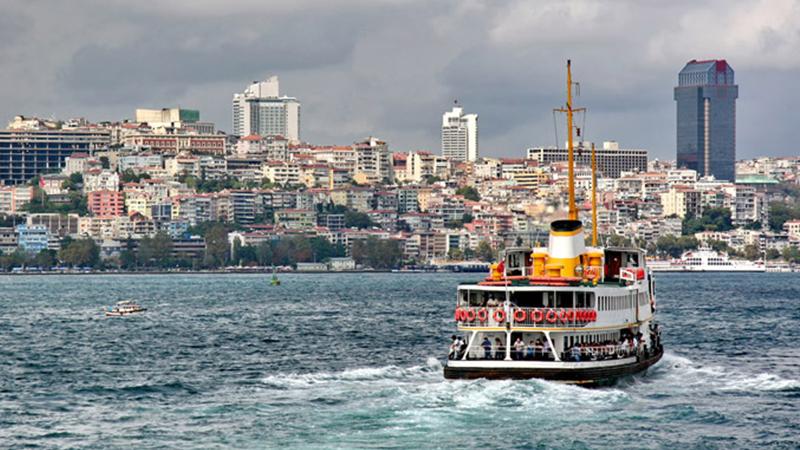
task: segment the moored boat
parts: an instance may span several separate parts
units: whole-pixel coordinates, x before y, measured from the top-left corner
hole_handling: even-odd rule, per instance
[[[547,247],[506,249],[501,261],[492,265],[490,274],[485,280],[459,284],[454,318],[460,335],[454,335],[443,376],[452,379],[465,378],[516,379],[539,378],[584,385],[608,385],[621,377],[644,371],[662,357],[661,331],[656,321],[655,283],[642,250],[635,248],[602,248],[597,245],[595,153],[592,148],[592,246],[586,246],[583,226],[575,204],[572,129],[572,84],[569,61],[567,67],[567,90],[568,146],[569,217],[551,222]]]
[[[652,271],[657,272],[764,272],[768,270],[763,261],[757,261],[753,262],[744,260],[731,260],[726,253],[715,251],[707,247],[701,247],[701,248],[684,252],[680,258],[666,261],[650,261],[648,264]]]

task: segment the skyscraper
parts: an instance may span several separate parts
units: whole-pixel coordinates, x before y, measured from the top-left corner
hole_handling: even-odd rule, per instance
[[[442,155],[453,160],[460,161],[475,161],[478,157],[478,114],[465,114],[462,107],[456,106],[449,112],[445,112],[442,117]]]
[[[279,135],[285,137],[291,142],[299,142],[300,118],[300,103],[295,97],[279,96],[279,81],[277,76],[272,76],[266,80],[252,83],[244,92],[234,94],[232,103],[233,107],[233,133],[242,137],[254,134],[262,136],[272,136]]]
[[[738,86],[734,84],[734,71],[725,60],[693,60],[688,62],[679,74],[678,86],[674,88],[674,97],[677,102],[677,166],[695,170],[702,176],[712,175],[719,180],[735,180],[735,146],[736,100],[738,96]]]

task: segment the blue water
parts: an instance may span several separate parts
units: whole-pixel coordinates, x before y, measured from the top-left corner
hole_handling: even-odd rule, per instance
[[[343,275],[284,275],[280,287],[270,287],[268,275],[23,276],[0,277],[0,448],[364,448],[797,448],[800,436],[800,277],[792,274],[710,275],[657,275],[659,315],[664,328],[665,358],[645,375],[628,378],[614,387],[592,390],[541,381],[444,381],[441,364],[451,333],[456,282],[476,276],[419,274],[351,274]],[[150,309],[142,315],[122,318],[103,318],[102,309],[116,300],[134,298]]]

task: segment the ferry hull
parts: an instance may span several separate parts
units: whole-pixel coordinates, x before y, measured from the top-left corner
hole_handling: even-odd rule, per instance
[[[646,358],[627,364],[599,367],[575,368],[566,369],[562,368],[506,367],[453,367],[449,365],[444,367],[444,376],[448,379],[531,379],[535,378],[588,386],[601,386],[614,384],[617,379],[644,371],[660,360],[663,355],[663,348],[656,353]]]

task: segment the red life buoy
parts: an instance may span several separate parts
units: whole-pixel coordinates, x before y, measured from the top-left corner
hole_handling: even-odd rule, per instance
[[[572,309],[566,311],[566,318],[568,322],[574,322],[576,318],[576,315],[577,311]]]
[[[487,321],[488,317],[488,311],[486,308],[482,308],[477,311],[476,316],[477,320],[483,323]]]
[[[588,311],[586,310],[579,310],[577,313],[577,320],[580,322],[587,322],[587,317]]]
[[[468,322],[472,322],[475,320],[476,316],[475,310],[471,308],[469,308],[465,313],[466,319]]]
[[[535,309],[531,312],[531,319],[534,323],[538,322],[542,322],[544,317],[544,314],[539,308]]]
[[[545,315],[545,320],[550,323],[555,323],[557,319],[556,313],[553,309],[549,309]]]
[[[563,323],[567,321],[566,318],[566,313],[564,309],[563,308],[559,310],[557,314],[559,321]]]
[[[455,321],[461,321],[461,309],[456,307],[454,317]]]
[[[514,322],[524,322],[526,319],[527,315],[525,310],[521,309],[515,309],[513,313]]]
[[[496,322],[500,323],[504,322],[506,318],[506,314],[504,310],[499,308],[494,310],[493,317]]]
[[[596,321],[597,319],[597,313],[595,310],[591,310],[589,313],[589,321],[592,322]]]

